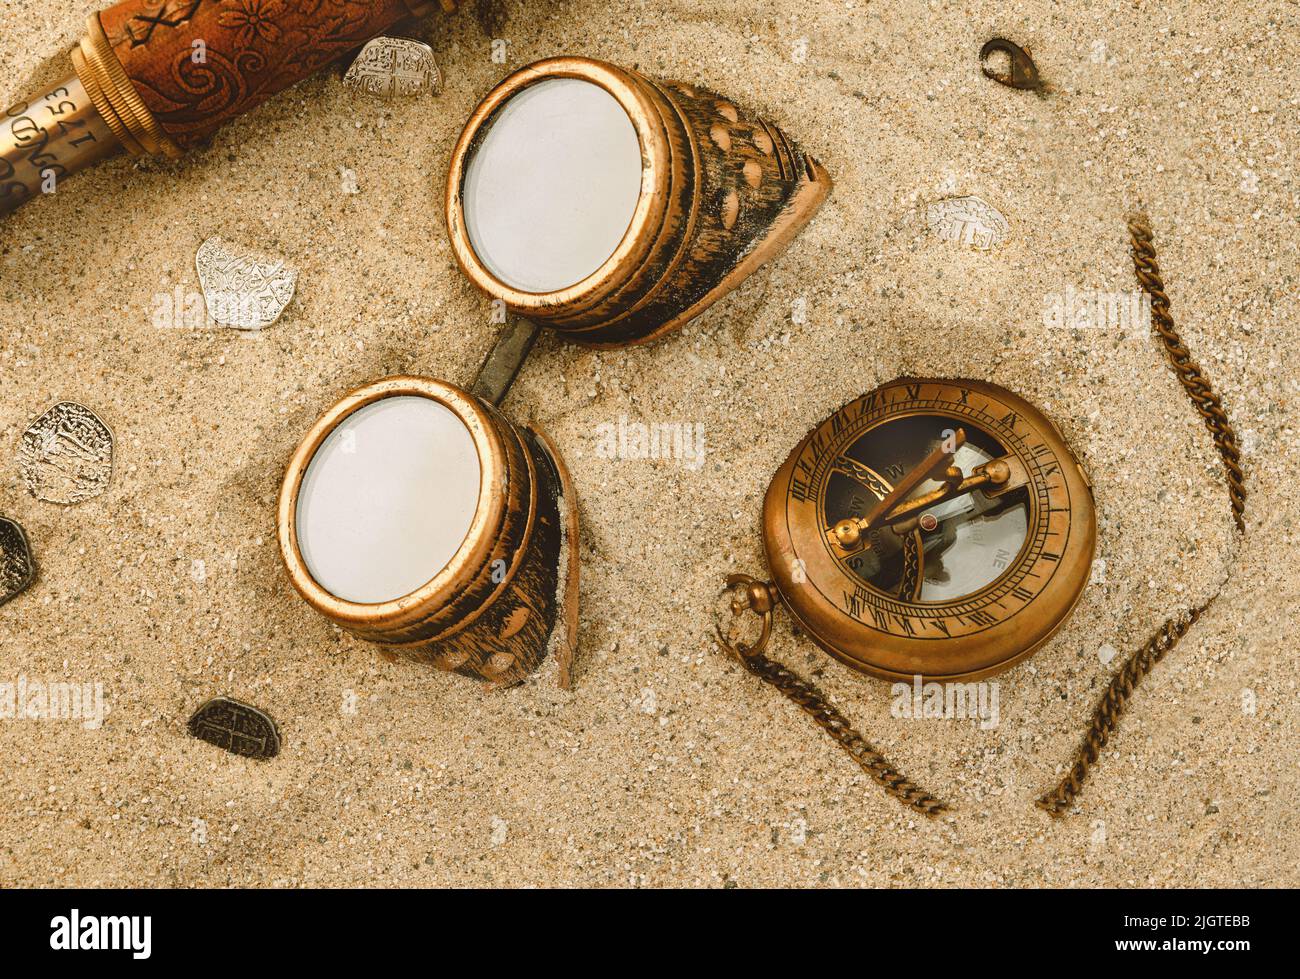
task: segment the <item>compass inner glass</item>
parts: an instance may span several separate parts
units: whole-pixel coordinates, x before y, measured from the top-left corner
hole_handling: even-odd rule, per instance
[[[467,534],[477,510],[482,471],[471,432],[454,412],[435,400],[418,396],[393,396],[366,406],[346,417],[319,446],[306,471],[297,498],[296,527],[299,550],[310,574],[322,588],[343,601],[378,603],[402,598],[434,578],[456,553]]]
[[[467,164],[462,193],[466,230],[475,254],[493,275],[514,289],[535,293],[551,292],[570,287],[596,271],[614,252],[631,222],[641,191],[643,166],[639,139],[630,117],[614,96],[597,84],[576,78],[552,78],[530,86],[510,98],[488,122]]]
[[[912,600],[946,603],[980,591],[1008,569],[1025,543],[1029,517],[1027,496],[1023,488],[992,498],[978,489],[931,506],[917,514],[933,516],[932,529],[920,529],[901,536],[886,526],[871,532],[871,548],[843,556],[844,565],[865,582],[889,594]],[[827,527],[847,517],[862,517],[886,492],[960,425],[968,437],[954,455],[954,464],[968,477],[976,467],[1006,454],[1005,448],[988,433],[951,418],[925,415],[899,418],[873,428],[844,452],[849,468],[859,467],[854,474],[837,470],[830,475],[825,498]],[[919,594],[901,595],[917,563],[922,569]],[[908,496],[914,499],[940,487],[941,483],[928,479]],[[916,547],[923,553],[918,563]]]

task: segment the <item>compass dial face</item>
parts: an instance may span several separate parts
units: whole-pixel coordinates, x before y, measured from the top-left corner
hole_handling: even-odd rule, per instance
[[[836,412],[804,438],[774,479],[765,503],[765,541],[775,582],[791,611],[819,643],[850,666],[882,676],[952,678],[985,675],[1007,667],[1035,650],[1062,624],[1086,583],[1095,541],[1095,520],[1088,481],[1054,426],[1036,408],[1010,392],[981,382],[901,380],[874,390]],[[845,547],[830,530],[845,519],[869,520],[880,501],[906,478],[917,485],[886,509],[891,516],[862,529],[860,546]],[[918,479],[920,464],[940,446],[947,455],[943,466],[959,469],[947,491],[941,479]],[[928,506],[914,503],[937,492],[944,495]],[[895,509],[914,505],[904,518],[893,518]]]
[[[1001,496],[989,496],[978,488],[919,511],[932,517],[923,527],[901,535],[887,526],[870,531],[871,546],[851,552],[832,547],[841,564],[868,585],[901,598],[939,601],[973,594],[999,577],[1022,548],[1027,534],[1029,506],[1024,486]],[[919,464],[933,448],[954,437],[958,426],[950,417],[938,415],[909,415],[869,428],[832,463],[822,498],[824,521],[828,527],[847,517],[864,517],[870,505],[882,498],[900,477]],[[962,425],[967,440],[953,453],[953,463],[965,473],[1008,453],[1005,447],[986,432]],[[933,479],[922,482],[913,495],[922,495],[942,485]]]

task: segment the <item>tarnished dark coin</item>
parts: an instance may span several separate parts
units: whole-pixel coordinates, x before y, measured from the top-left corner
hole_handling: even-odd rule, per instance
[[[20,475],[25,486],[37,499],[64,505],[76,504],[100,495],[107,487],[111,478],[114,442],[111,430],[91,409],[74,402],[58,402],[34,421],[22,435],[18,453]]]
[[[266,714],[253,706],[222,696],[206,701],[188,721],[188,731],[195,737],[235,754],[262,759],[274,757],[280,750],[280,738],[275,722]]]
[[[26,536],[21,526],[12,520],[0,515],[0,607],[14,598],[29,586],[35,576],[35,565]]]

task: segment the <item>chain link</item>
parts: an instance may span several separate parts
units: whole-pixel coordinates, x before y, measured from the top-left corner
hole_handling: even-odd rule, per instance
[[[1146,215],[1137,215],[1128,221],[1136,278],[1151,299],[1153,327],[1163,344],[1168,360],[1210,432],[1224,464],[1234,522],[1239,533],[1244,533],[1245,488],[1237,439],[1220,400],[1183,343],[1170,314],[1170,304],[1155,255],[1152,232]],[[1089,772],[1115,729],[1135,687],[1182,637],[1217,597],[1218,591],[1205,604],[1180,617],[1166,622],[1146,644],[1130,656],[1110,683],[1094,715],[1068,774],[1055,788],[1038,799],[1036,804],[1056,817],[1065,813],[1073,804]]]

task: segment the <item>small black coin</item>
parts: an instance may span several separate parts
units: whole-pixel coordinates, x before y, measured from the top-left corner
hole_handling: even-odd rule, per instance
[[[14,598],[30,585],[35,576],[35,565],[27,538],[21,526],[14,521],[0,515],[0,607]]]
[[[280,738],[276,723],[266,714],[253,706],[222,696],[207,701],[195,712],[188,722],[188,729],[191,735],[237,755],[261,759],[274,757],[280,751]]]

